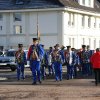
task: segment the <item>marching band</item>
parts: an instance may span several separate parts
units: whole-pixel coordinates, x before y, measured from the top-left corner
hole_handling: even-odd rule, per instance
[[[44,45],[39,44],[39,40],[37,38],[33,38],[33,43],[29,48],[27,58],[23,50],[23,44],[19,44],[18,46],[18,50],[15,55],[17,66],[17,79],[20,80],[20,78],[25,79],[24,72],[24,65],[26,64],[26,60],[29,60],[30,64],[30,68],[32,72],[32,84],[35,85],[36,85],[38,81],[41,85],[42,81],[42,80],[46,79],[46,77],[47,75],[50,76],[51,75],[55,77],[55,81],[62,81],[63,77],[62,75],[63,71],[63,65],[66,69],[66,78],[67,80],[75,78],[77,78],[77,74],[79,70],[83,78],[84,77],[91,76],[93,74],[93,70],[91,60],[90,60],[92,56],[94,53],[94,51],[89,49],[89,46],[83,45],[82,44],[82,49],[78,50],[74,49],[76,48],[71,48],[71,46],[67,46],[67,49],[63,46],[60,48],[59,44],[56,44],[53,49],[53,47],[49,47],[49,50],[44,50]],[[45,69],[48,69],[48,75],[47,73],[47,70]],[[22,77],[21,75],[22,73]]]

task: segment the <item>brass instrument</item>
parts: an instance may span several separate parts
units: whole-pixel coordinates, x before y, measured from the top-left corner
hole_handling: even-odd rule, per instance
[[[34,48],[31,56],[32,60],[35,60],[39,58],[37,53],[36,48]]]

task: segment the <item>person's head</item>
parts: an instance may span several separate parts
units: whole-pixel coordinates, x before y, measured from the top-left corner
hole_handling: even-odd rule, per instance
[[[100,48],[98,48],[97,47],[96,52],[99,52],[100,50]]]
[[[65,46],[62,45],[61,48],[61,50],[64,50]]]
[[[75,51],[75,48],[71,48],[72,51]]]
[[[36,45],[38,44],[38,39],[37,38],[33,38],[33,44]]]
[[[87,46],[87,50],[90,50],[90,46],[88,44]]]
[[[23,48],[23,44],[18,44],[18,49],[21,51]]]
[[[86,45],[82,45],[82,49],[83,51],[86,50]]]
[[[67,50],[70,51],[71,51],[71,46],[67,46]]]
[[[57,50],[60,48],[59,44],[57,44],[53,47]]]
[[[44,47],[43,43],[41,46],[44,48]]]
[[[49,47],[49,50],[52,51],[54,49],[51,47]]]

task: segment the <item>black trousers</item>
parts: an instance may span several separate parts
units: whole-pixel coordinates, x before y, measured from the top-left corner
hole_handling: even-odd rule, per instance
[[[100,69],[99,68],[95,68],[97,69],[94,69],[95,79],[95,84],[98,85],[96,84],[100,83]]]

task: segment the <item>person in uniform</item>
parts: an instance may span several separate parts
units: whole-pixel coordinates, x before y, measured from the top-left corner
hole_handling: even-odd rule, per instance
[[[71,51],[71,46],[67,46],[67,50],[65,52],[65,60],[67,68],[67,79],[70,80],[68,79],[73,79],[74,77],[74,61],[75,63],[74,59],[75,61],[75,56],[74,52]]]
[[[24,51],[23,50],[23,44],[18,44],[18,52],[17,50],[15,54],[15,58],[17,65],[17,78],[19,81],[22,77],[23,80],[25,78],[24,73],[24,65],[25,65],[27,61],[26,60],[26,55]]]
[[[52,61],[52,56],[53,48],[51,47],[49,47],[49,51],[47,53],[47,62],[48,68],[49,76],[54,74],[54,71]]]
[[[86,45],[82,45],[82,49],[80,59],[82,67],[82,75],[84,76],[88,76],[89,75],[90,65],[90,54],[87,52]]]
[[[41,85],[41,71],[40,67],[41,65],[41,61],[44,55],[44,50],[41,44],[39,44],[39,42],[37,38],[33,38],[33,45],[30,46],[27,57],[28,57],[29,62],[30,60],[30,65],[32,72],[33,79],[33,83],[31,84],[36,85],[37,83],[37,79],[38,77],[38,81]],[[37,76],[36,77],[36,75],[37,75]]]
[[[89,55],[89,60],[94,53],[94,51],[92,50],[90,50],[90,46],[88,44],[87,47],[87,51]],[[93,69],[91,63],[89,61],[89,68],[90,66],[89,71],[89,75],[92,75]]]
[[[62,61],[63,65],[65,62],[64,50],[64,48],[66,47],[62,46],[60,52],[62,59],[63,63]]]
[[[75,48],[72,48],[72,51],[74,55],[74,61],[73,59],[74,63],[73,61],[74,71],[74,78],[77,78],[77,72],[78,70],[76,69],[79,69],[80,61],[79,57],[78,52]]]
[[[55,48],[52,53],[52,62],[54,66],[55,74],[55,80],[58,81],[62,81],[62,58],[59,50],[59,46],[60,45],[56,44]]]
[[[47,54],[46,50],[44,50],[44,54],[43,58],[41,62],[41,76],[43,80],[46,78],[46,73],[47,61]],[[44,48],[44,45],[41,46]]]

